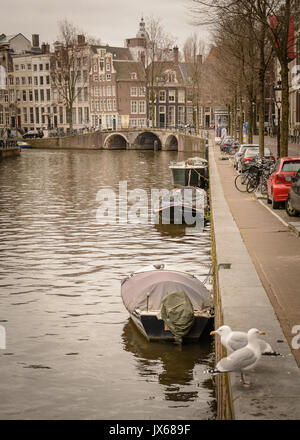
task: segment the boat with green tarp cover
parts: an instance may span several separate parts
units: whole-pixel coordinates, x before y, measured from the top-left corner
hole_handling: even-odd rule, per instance
[[[199,339],[206,325],[213,316],[213,301],[211,293],[195,275],[173,269],[168,269],[162,264],[157,264],[141,270],[132,274],[123,280],[121,284],[121,294],[123,302],[133,321],[142,334],[150,341],[167,340],[181,342],[187,339]]]

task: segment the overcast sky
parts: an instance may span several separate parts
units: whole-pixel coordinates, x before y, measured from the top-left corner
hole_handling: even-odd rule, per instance
[[[125,38],[134,37],[138,29],[141,16],[145,18],[152,16],[160,19],[165,31],[177,38],[177,45],[182,48],[184,42],[188,36],[195,32],[204,38],[208,38],[209,33],[192,25],[189,10],[190,0],[48,0],[7,0],[1,2],[1,25],[0,32],[9,35],[20,32],[30,39],[32,34],[40,34],[40,43],[45,42],[53,43],[58,35],[58,21],[66,18],[91,36],[100,38],[102,42],[115,46],[123,46]]]

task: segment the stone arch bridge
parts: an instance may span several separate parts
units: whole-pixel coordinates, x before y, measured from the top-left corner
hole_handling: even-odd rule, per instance
[[[127,150],[152,150],[175,151],[190,151],[205,152],[205,139],[198,136],[189,135],[176,130],[164,129],[147,128],[143,129],[125,129],[113,131],[109,130],[98,131],[90,133],[54,138],[32,139],[30,143],[35,147],[62,148],[94,149]]]

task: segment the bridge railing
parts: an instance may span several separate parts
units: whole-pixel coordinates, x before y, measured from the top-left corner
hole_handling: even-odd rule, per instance
[[[0,149],[2,150],[14,148],[18,147],[17,140],[13,139],[0,139]]]

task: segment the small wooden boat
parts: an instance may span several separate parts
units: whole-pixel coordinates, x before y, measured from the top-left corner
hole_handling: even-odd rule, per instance
[[[171,169],[173,180],[173,184],[176,186],[196,186],[204,189],[208,188],[208,162],[206,159],[199,157],[193,157],[184,161],[176,162],[174,161],[170,162],[169,168]]]
[[[158,220],[164,224],[185,224],[191,226],[197,224],[204,224],[208,210],[208,200],[206,191],[201,188],[189,186],[173,189],[170,193],[160,197],[158,204],[154,209],[154,213],[159,216]]]
[[[174,269],[167,268],[162,264],[158,264],[134,273],[123,280],[121,284],[121,294],[124,305],[128,311],[132,320],[141,333],[150,341],[166,340],[180,342],[186,339],[199,339],[206,325],[213,316],[213,302],[211,294],[201,281],[193,275]]]

